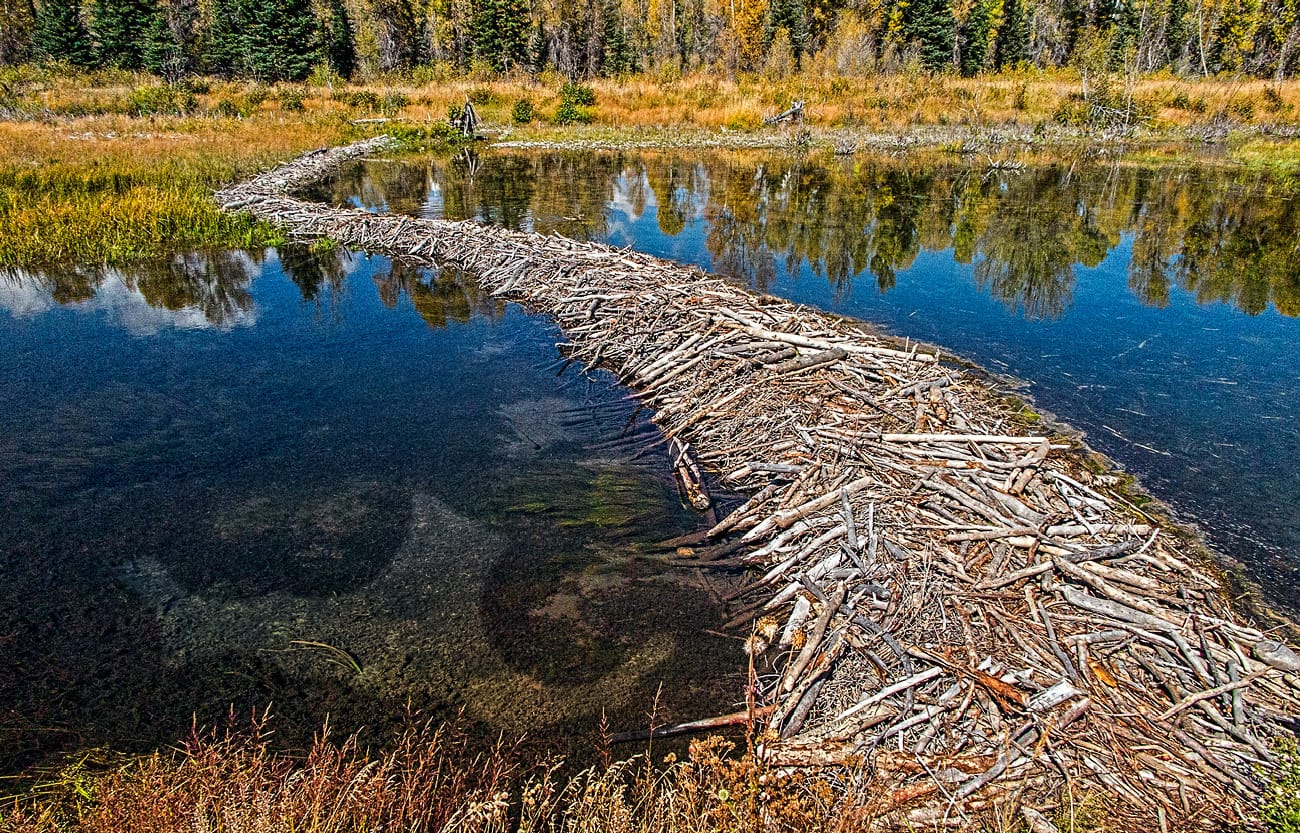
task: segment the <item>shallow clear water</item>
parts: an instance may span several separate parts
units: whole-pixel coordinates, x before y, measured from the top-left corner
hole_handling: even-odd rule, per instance
[[[615,729],[642,726],[659,690],[660,720],[724,711],[738,689],[736,645],[703,633],[720,622],[714,597],[665,565],[651,543],[699,528],[705,519],[681,506],[654,430],[607,375],[558,371],[557,331],[549,322],[479,297],[472,283],[455,274],[419,272],[385,261],[287,248],[278,253],[189,256],[127,272],[65,269],[0,276],[0,687],[0,769],[8,771],[58,751],[101,744],[141,749],[183,737],[193,716],[203,725],[274,703],[279,738],[298,743],[328,715],[338,731],[364,726],[379,734],[411,705],[437,717],[463,710],[469,727],[582,753],[604,711]]]
[[[1148,489],[1204,528],[1214,546],[1243,562],[1274,600],[1300,612],[1300,467],[1296,465],[1300,381],[1300,196],[1267,177],[1221,167],[1120,165],[1078,159],[1020,171],[990,170],[984,157],[877,158],[728,153],[552,153],[496,151],[436,161],[357,165],[317,196],[378,210],[478,220],[602,240],[699,265],[768,292],[880,324],[892,333],[932,342],[1024,382],[1037,403],[1086,433],[1089,443],[1141,477]]]

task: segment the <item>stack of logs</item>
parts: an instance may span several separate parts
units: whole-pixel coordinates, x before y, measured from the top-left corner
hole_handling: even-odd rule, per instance
[[[1289,732],[1300,701],[1300,657],[1236,615],[1190,539],[1160,527],[1124,497],[1118,478],[1094,472],[1070,444],[1033,431],[1034,420],[988,378],[921,348],[881,337],[853,322],[744,290],[694,269],[604,245],[456,222],[379,215],[299,201],[288,193],[326,174],[345,160],[384,149],[383,139],[309,156],[217,195],[222,205],[282,224],[295,238],[319,238],[421,264],[464,268],[495,295],[553,315],[568,338],[573,359],[611,370],[655,412],[655,420],[679,451],[748,499],[681,554],[690,564],[751,570],[736,600],[752,633],[747,647],[772,674],[761,677],[765,751],[774,765],[854,765],[881,811],[902,823],[960,825],[994,804],[1012,800],[1048,811],[1061,795],[1103,794],[1107,808],[1155,831],[1252,819],[1274,761],[1273,739]]]

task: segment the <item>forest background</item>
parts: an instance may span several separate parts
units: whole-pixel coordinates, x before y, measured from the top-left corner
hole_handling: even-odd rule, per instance
[[[795,73],[850,77],[903,71],[941,72],[972,76],[1011,69],[1073,67],[1085,76],[1090,72],[1200,76],[1226,73],[1282,81],[1300,66],[1300,0],[592,0],[90,0],[0,0],[0,65],[50,61],[82,69],[146,70],[172,82],[196,74],[267,82],[307,80],[310,76],[365,80],[402,72],[424,83],[456,77],[555,73],[573,80],[647,73],[665,81],[696,72],[785,76]]]

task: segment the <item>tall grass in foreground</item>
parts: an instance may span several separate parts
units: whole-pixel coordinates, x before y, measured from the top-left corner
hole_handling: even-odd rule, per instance
[[[186,833],[288,831],[295,833],[354,833],[358,831],[616,831],[647,833],[760,830],[848,830],[851,813],[843,806],[844,792],[823,781],[797,776],[782,776],[757,764],[752,757],[730,758],[731,744],[716,738],[692,744],[689,760],[653,765],[648,754],[596,766],[571,777],[560,777],[558,763],[523,766],[517,751],[503,745],[477,752],[467,737],[449,728],[420,723],[400,733],[387,751],[371,753],[351,738],[336,743],[323,731],[303,757],[273,750],[265,722],[259,721],[250,730],[197,734],[178,749],[138,758],[93,775],[77,764],[53,774],[25,796],[0,805],[0,831],[7,833],[58,833],[62,831]]]

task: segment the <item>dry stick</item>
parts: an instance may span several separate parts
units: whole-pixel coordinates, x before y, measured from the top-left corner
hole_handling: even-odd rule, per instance
[[[1184,698],[1156,718],[1161,721],[1167,720],[1186,709],[1203,701],[1215,698],[1222,694],[1238,690],[1249,685],[1257,679],[1261,678],[1273,669],[1267,669],[1254,672],[1239,680],[1202,691]]]
[[[795,682],[803,672],[815,654],[835,613],[843,603],[847,592],[845,585],[841,582],[834,591],[834,595],[826,605],[816,622],[812,633],[795,661],[786,672],[782,685],[782,690],[788,693],[793,689]]]

